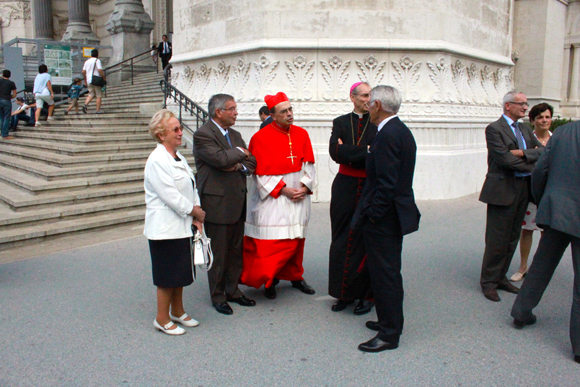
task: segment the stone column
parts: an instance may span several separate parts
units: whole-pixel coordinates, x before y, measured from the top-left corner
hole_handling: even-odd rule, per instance
[[[571,57],[571,44],[564,44],[564,56],[562,70],[561,96],[561,100],[564,102],[568,101],[569,86],[570,76],[569,69]]]
[[[96,34],[93,32],[89,22],[89,0],[69,0],[68,4],[69,22],[65,33],[62,40],[64,42],[79,42],[91,45],[99,45],[100,41]]]
[[[573,60],[571,77],[570,90],[569,101],[578,102],[579,91],[580,83],[579,85],[580,63],[580,44],[573,44]]]
[[[145,12],[143,4],[141,0],[116,0],[115,4],[115,8],[109,19],[105,25],[111,36],[111,44],[113,48],[110,64],[111,65],[121,62],[151,49],[150,44],[150,34],[155,25],[150,16]],[[108,79],[114,84],[130,77],[129,69],[126,70],[113,73]],[[151,60],[145,60],[136,64],[136,71],[141,71],[154,70],[155,68]]]
[[[37,39],[54,40],[52,10],[52,0],[33,0],[34,22],[35,38]]]

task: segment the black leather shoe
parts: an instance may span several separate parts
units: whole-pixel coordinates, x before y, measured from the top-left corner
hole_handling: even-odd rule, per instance
[[[398,343],[384,341],[377,337],[376,337],[366,342],[359,345],[358,348],[360,351],[367,352],[380,352],[386,350],[392,350],[398,348]]]
[[[379,323],[378,321],[367,321],[365,325],[368,329],[375,331],[379,331],[380,328]]]
[[[361,299],[355,308],[353,313],[356,315],[363,315],[369,313],[372,309],[374,305],[374,302],[362,299]]]
[[[303,280],[299,281],[292,281],[292,287],[299,289],[303,293],[311,295],[315,294],[315,290]]]
[[[255,300],[250,299],[244,296],[243,294],[241,297],[236,298],[228,297],[227,300],[229,302],[234,302],[242,306],[251,307],[256,305],[256,304]]]
[[[350,304],[354,302],[352,301],[347,301],[339,299],[332,305],[331,310],[334,312],[338,312],[343,310]]]
[[[524,321],[515,319],[513,323],[514,325],[517,329],[521,329],[528,325],[532,325],[536,323],[537,319],[535,315],[532,314],[530,318]]]
[[[232,315],[233,313],[233,311],[229,304],[225,301],[217,304],[215,304],[213,305],[217,312],[227,315]]]
[[[274,283],[270,288],[265,288],[264,295],[266,298],[271,299],[275,299],[277,295],[276,292]]]
[[[519,288],[515,286],[510,283],[506,284],[499,284],[497,287],[498,290],[502,290],[510,293],[517,294],[519,293]]]
[[[580,363],[580,356],[578,355],[577,354],[574,358],[575,362]]]
[[[500,300],[500,298],[496,290],[497,289],[487,289],[482,291],[484,292],[483,293],[486,298],[490,300],[495,302],[499,302]]]

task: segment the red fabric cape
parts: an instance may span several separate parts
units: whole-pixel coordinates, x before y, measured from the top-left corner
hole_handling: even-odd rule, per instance
[[[249,151],[256,157],[257,165],[255,172],[256,175],[280,175],[301,171],[303,162],[315,162],[313,151],[310,139],[307,131],[300,127],[292,125],[289,132],[292,143],[292,155],[295,156],[293,165],[290,158],[290,148],[288,135],[279,131],[282,130],[274,121],[256,133],[251,139],[249,146]]]

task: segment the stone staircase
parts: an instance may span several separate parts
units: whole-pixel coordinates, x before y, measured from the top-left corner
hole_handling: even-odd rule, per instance
[[[131,84],[127,81],[116,87],[108,87],[102,106],[103,114],[95,114],[95,100],[90,104],[88,114],[74,114],[64,115],[65,105],[54,111],[54,121],[42,121],[41,127],[25,127],[21,121],[14,140],[0,140],[0,250],[70,234],[112,227],[123,224],[142,222],[144,218],[143,170],[147,158],[157,144],[148,134],[148,122],[151,115],[140,114],[140,103],[163,103],[163,94],[159,86],[162,75],[154,73],[141,75]]]

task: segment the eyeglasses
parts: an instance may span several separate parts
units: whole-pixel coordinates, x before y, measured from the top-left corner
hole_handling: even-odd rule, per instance
[[[179,131],[183,132],[184,127],[182,126],[184,125],[179,125],[181,126],[176,127],[172,130],[174,130],[174,132],[178,132]]]
[[[235,107],[231,107],[226,109],[221,109],[219,110],[228,111],[237,111],[237,106],[233,106]]]
[[[529,106],[528,102],[509,102],[510,104],[514,104],[522,106]]]

